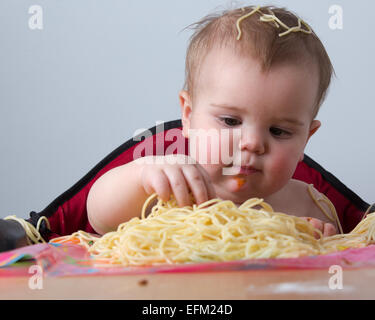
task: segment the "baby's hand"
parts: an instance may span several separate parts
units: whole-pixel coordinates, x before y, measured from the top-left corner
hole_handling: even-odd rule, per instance
[[[315,218],[307,217],[301,217],[311,223],[314,227],[322,232],[323,236],[327,236],[325,237],[331,236],[337,234],[337,232],[336,228],[333,224],[324,222],[321,220]],[[317,233],[314,234],[315,238],[319,239],[319,234]]]
[[[153,156],[141,158],[136,160],[141,167],[140,174],[140,181],[147,194],[157,193],[161,200],[168,201],[171,195],[174,195],[180,207],[192,205],[190,195],[191,191],[197,203],[200,204],[211,199],[216,197],[216,193],[208,175],[202,166],[196,163],[192,164],[192,159],[184,155],[169,155],[165,156]]]

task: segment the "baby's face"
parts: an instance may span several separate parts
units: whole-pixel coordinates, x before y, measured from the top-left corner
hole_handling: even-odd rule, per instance
[[[304,148],[309,138],[320,125],[319,121],[313,119],[313,107],[317,96],[318,82],[317,71],[312,67],[304,67],[287,64],[274,67],[267,73],[261,71],[259,62],[253,59],[238,56],[231,49],[217,49],[210,52],[201,67],[195,88],[194,103],[185,91],[181,93],[182,118],[184,127],[184,133],[194,145],[190,144],[190,152],[209,174],[214,185],[218,197],[240,203],[252,197],[265,198],[281,189],[291,178],[304,152]],[[196,129],[210,130],[217,133],[211,141]],[[230,155],[225,159],[223,155]]]

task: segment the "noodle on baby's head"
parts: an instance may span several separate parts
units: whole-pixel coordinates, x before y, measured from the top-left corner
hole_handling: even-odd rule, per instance
[[[323,254],[354,247],[363,247],[375,242],[375,213],[368,215],[350,234],[325,237],[306,220],[295,216],[274,212],[271,207],[261,199],[253,198],[248,200],[238,207],[232,201],[216,199],[210,200],[200,205],[194,205],[190,207],[179,208],[174,197],[166,202],[159,200],[146,218],[145,213],[149,203],[156,198],[155,194],[148,198],[143,207],[141,218],[136,217],[118,226],[117,231],[107,233],[100,238],[93,237],[81,231],[68,236],[55,239],[51,242],[65,242],[72,238],[78,239],[81,244],[87,247],[89,252],[93,258],[111,265],[145,265],[206,262],[211,261],[224,261],[260,258],[284,258]],[[319,240],[314,237],[315,233],[320,235]]]
[[[240,17],[236,22],[236,26],[238,31],[237,40],[240,40],[242,32],[240,25],[243,20],[249,17],[258,12],[260,16],[259,20],[263,22],[270,22],[274,24],[276,28],[280,28],[280,26],[287,31],[279,32],[279,37],[285,36],[292,32],[300,32],[308,34],[312,33],[310,26],[300,18],[298,18],[298,25],[296,26],[290,27],[281,21],[274,13],[271,9],[268,9],[268,14],[263,13],[260,9],[260,5],[255,8],[252,8],[252,10],[246,14]]]

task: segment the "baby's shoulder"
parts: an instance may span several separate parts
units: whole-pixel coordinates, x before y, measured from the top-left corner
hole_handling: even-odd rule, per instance
[[[326,222],[332,222],[323,212],[321,208],[331,216],[332,206],[325,201],[321,201],[321,199],[326,198],[317,190],[311,185],[299,180],[291,179],[288,183],[279,193],[275,198],[274,205],[274,210],[301,217],[310,217],[319,219]]]
[[[285,186],[284,191],[287,194],[295,197],[300,200],[296,200],[297,202],[301,202],[305,204],[314,204],[314,203],[311,196],[309,192],[309,187],[311,191],[311,187],[312,188],[314,193],[318,193],[318,191],[312,186],[314,185],[310,185],[305,182],[298,180],[294,179],[290,179],[287,185]]]

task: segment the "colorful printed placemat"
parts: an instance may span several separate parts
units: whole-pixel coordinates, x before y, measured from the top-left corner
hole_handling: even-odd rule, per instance
[[[249,270],[300,269],[319,269],[328,268],[333,265],[339,265],[344,268],[356,268],[375,267],[375,245],[357,249],[349,249],[325,255],[294,258],[260,259],[255,259],[241,260],[226,262],[214,262],[179,264],[171,264],[141,267],[105,266],[98,264],[101,262],[91,258],[86,249],[79,245],[67,244],[50,244],[39,244],[24,247],[10,251],[0,253],[0,277],[5,276],[27,276],[30,266],[37,264],[42,267],[45,275],[55,277],[66,276],[89,275],[140,274],[149,273],[172,272],[212,272]]]

